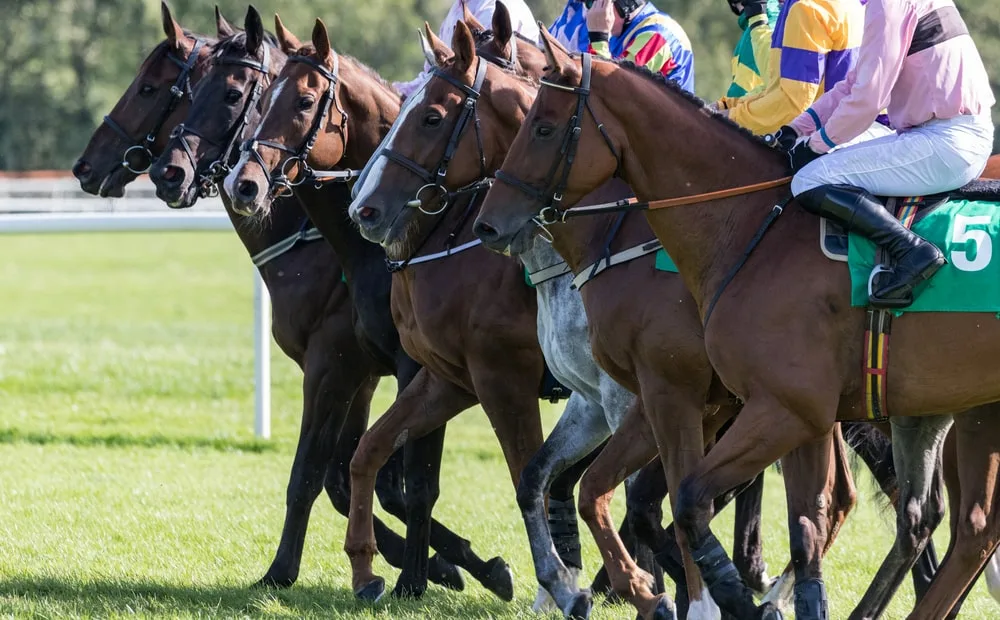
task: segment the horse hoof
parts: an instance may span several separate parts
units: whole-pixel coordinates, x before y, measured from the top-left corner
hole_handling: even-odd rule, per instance
[[[588,620],[593,604],[592,595],[586,591],[581,591],[573,596],[564,613],[565,618],[569,620]]]
[[[377,577],[358,589],[354,593],[356,598],[360,600],[373,603],[379,601],[385,593],[385,581],[382,577]]]
[[[677,620],[676,610],[670,599],[664,596],[660,596],[651,616],[652,620]]]
[[[400,580],[395,586],[391,594],[395,599],[406,600],[416,600],[421,598],[426,590],[426,585],[415,585],[401,582]]]
[[[783,616],[779,608],[775,605],[771,603],[765,603],[758,608],[760,612],[758,618],[761,620],[783,620]]]
[[[251,588],[256,589],[265,589],[269,588],[284,589],[291,587],[295,583],[296,579],[292,577],[272,577],[269,572],[263,577],[252,585]]]
[[[512,601],[514,596],[513,583],[513,576],[512,572],[504,560],[500,557],[494,557],[486,563],[486,578],[482,581],[482,585],[502,600],[508,602]]]
[[[429,560],[428,569],[428,578],[434,583],[454,591],[463,591],[465,587],[465,580],[459,568],[440,557],[435,553]]]

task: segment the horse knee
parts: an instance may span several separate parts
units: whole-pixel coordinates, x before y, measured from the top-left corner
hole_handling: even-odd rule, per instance
[[[348,482],[340,471],[328,472],[324,484],[327,493],[336,511],[341,515],[348,516],[350,505],[350,492]]]
[[[989,527],[989,519],[981,505],[976,504],[970,507],[961,514],[957,524],[956,539],[956,544],[953,549],[953,553],[967,559],[984,560],[992,547],[991,540],[992,536]]]
[[[634,483],[626,492],[626,517],[637,538],[645,542],[650,546],[654,546],[654,542],[660,538],[663,530],[662,523],[663,512],[662,507],[662,497],[654,498],[643,489],[638,489]]]
[[[581,482],[579,494],[578,507],[579,516],[586,522],[591,523],[596,521],[601,511],[601,507],[603,499],[607,492],[607,489],[601,489],[601,485],[591,476],[585,475]]]
[[[519,509],[524,514],[538,511],[542,509],[544,492],[543,483],[543,474],[533,459],[526,468],[522,471],[516,492],[516,498]]]
[[[705,499],[703,488],[689,475],[681,483],[677,491],[677,497],[674,510],[674,522],[676,527],[681,529],[687,540],[689,545],[695,545],[708,528],[708,522],[714,498]]]
[[[924,541],[928,540],[933,532],[944,518],[944,506],[942,502],[932,501],[926,501],[922,502],[920,498],[912,497],[899,510],[899,520],[897,528],[897,544],[903,545],[905,551],[913,551]],[[961,529],[964,518],[958,524]]]
[[[793,566],[797,569],[803,569],[818,561],[824,544],[820,539],[822,533],[818,529],[816,524],[806,517],[800,517],[789,531],[790,557]]]

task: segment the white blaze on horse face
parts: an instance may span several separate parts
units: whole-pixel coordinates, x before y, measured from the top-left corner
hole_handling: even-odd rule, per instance
[[[250,152],[241,148],[241,154],[237,164],[232,169],[225,179],[224,184],[224,190],[229,196],[233,196],[237,177],[241,174],[243,168],[250,160]],[[266,101],[260,120],[254,132],[252,139],[256,140],[273,105],[273,102],[279,98],[289,78],[285,77],[276,83],[270,97]]]
[[[400,114],[362,172],[358,182],[361,188],[356,190],[355,197],[349,208],[349,216],[357,221],[358,212],[365,204],[381,183],[381,178],[385,170],[387,158],[381,155],[383,151],[391,148],[398,129],[404,123],[406,119],[422,101],[426,94],[426,89],[422,86],[410,97],[406,101]]]

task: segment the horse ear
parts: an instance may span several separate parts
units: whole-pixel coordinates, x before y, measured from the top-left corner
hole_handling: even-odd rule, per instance
[[[494,37],[501,47],[505,48],[513,36],[513,28],[509,11],[504,3],[497,0],[495,10],[492,19],[492,28]]]
[[[245,22],[244,27],[246,34],[246,44],[247,52],[254,57],[264,42],[264,30],[261,15],[253,5],[248,5],[247,13],[245,17]]]
[[[437,66],[437,60],[429,42],[424,34],[422,30],[418,29],[417,32],[421,48],[426,61],[431,66]]]
[[[324,23],[321,19],[317,18],[314,27],[312,34],[312,42],[315,48],[318,58],[324,61],[332,57],[332,48],[329,37],[328,31]]]
[[[161,3],[161,16],[164,33],[170,46],[179,50],[183,48],[186,37],[183,30],[173,18],[169,7],[165,1]]]
[[[456,23],[453,35],[452,48],[454,51],[454,65],[457,70],[462,73],[468,72],[474,65],[476,60],[475,40],[468,26],[464,22],[460,21]]]
[[[425,21],[424,26],[426,39],[429,41],[435,61],[430,64],[440,66],[447,60],[453,56],[452,50],[432,31],[428,23]]]
[[[218,5],[215,5],[215,14],[218,38],[226,38],[234,35],[236,31],[232,24],[224,17]]]
[[[279,42],[281,50],[287,55],[293,54],[301,48],[302,44],[298,38],[288,30],[285,27],[278,14],[276,14],[274,19],[276,36]]]
[[[463,10],[463,17],[462,19],[470,29],[476,32],[485,32],[487,29],[470,11],[466,0],[460,0]]]
[[[546,28],[539,22],[547,64],[546,70],[564,75],[566,75],[568,67],[572,64],[572,60],[561,45],[549,34]]]

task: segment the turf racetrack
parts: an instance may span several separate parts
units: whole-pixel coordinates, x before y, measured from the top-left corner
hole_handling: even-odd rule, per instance
[[[471,410],[449,427],[436,517],[470,540],[482,558],[502,553],[516,574],[516,601],[505,605],[471,580],[461,594],[432,586],[420,602],[398,602],[387,597],[373,608],[354,603],[342,544],[346,523],[322,495],[315,505],[298,584],[286,591],[259,591],[247,589],[268,567],[279,537],[284,511],[284,494],[300,419],[300,373],[273,347],[273,441],[259,442],[253,438],[251,266],[235,235],[221,233],[4,236],[0,248],[0,616],[242,616],[432,618],[528,618],[536,587],[525,534],[499,449],[481,410]],[[892,540],[892,516],[880,514],[867,477],[858,480],[859,502],[824,566],[833,619],[846,617],[863,592]],[[770,573],[777,573],[787,560],[787,530],[782,479],[769,473],[764,506],[765,550]],[[1000,612],[980,582],[965,606],[963,618],[996,617]],[[912,604],[912,588],[907,581],[885,618],[902,618]],[[581,525],[587,582],[600,561],[585,526]],[[373,413],[382,412],[391,402],[395,386],[385,380],[374,402]],[[593,617],[632,619],[631,608],[597,606]],[[715,531],[729,547],[733,525],[728,511],[715,520]],[[397,573],[376,557],[376,568],[392,587]],[[560,410],[545,407],[545,429],[551,429]],[[947,533],[942,527],[935,540],[943,554]],[[623,514],[620,490],[615,514]]]

